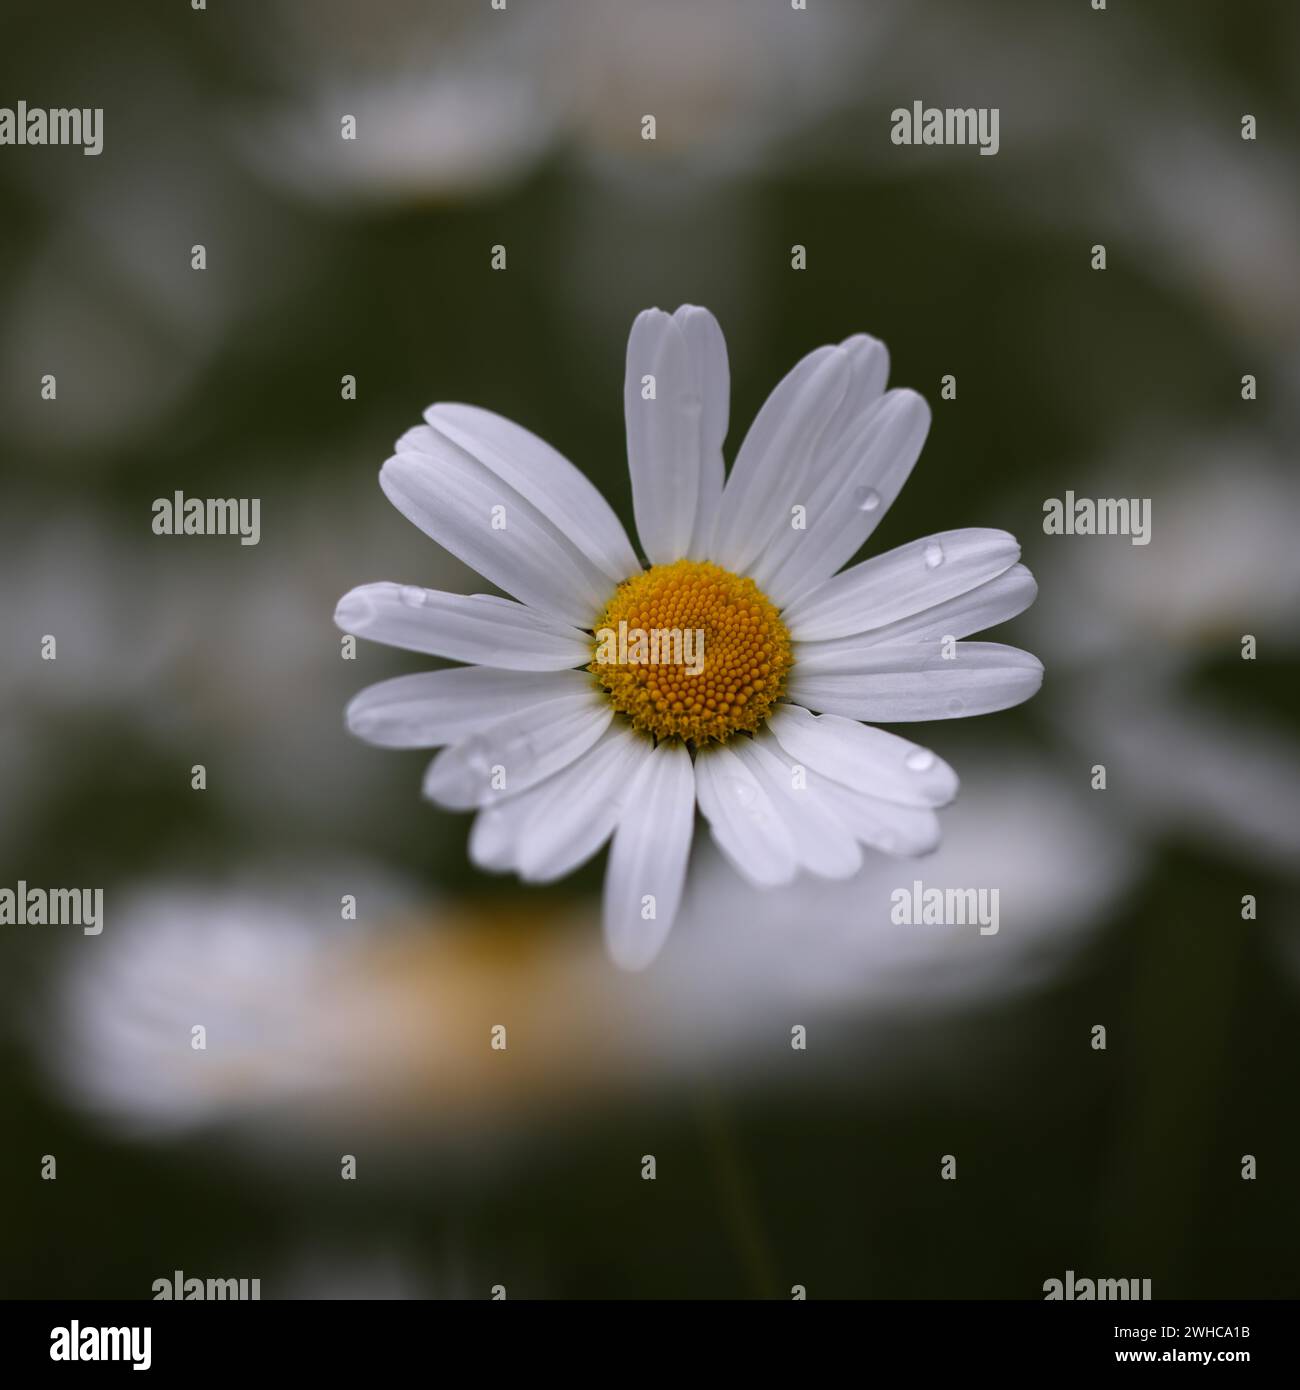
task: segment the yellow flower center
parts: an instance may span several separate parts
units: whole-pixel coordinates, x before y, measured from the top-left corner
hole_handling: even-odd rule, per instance
[[[775,606],[754,583],[712,563],[683,560],[653,567],[620,583],[596,624],[594,658],[589,667],[617,710],[629,718],[634,727],[659,739],[680,739],[699,745],[711,740],[723,742],[739,731],[756,732],[781,694],[791,663],[790,637]]]

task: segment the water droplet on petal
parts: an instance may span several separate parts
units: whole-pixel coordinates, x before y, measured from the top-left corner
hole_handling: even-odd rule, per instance
[[[421,607],[425,605],[428,591],[418,586],[402,586],[400,593],[401,601],[406,605],[412,607]]]
[[[961,714],[965,708],[965,701],[962,697],[954,696],[949,699],[947,703],[947,709],[949,714],[955,716]]]
[[[863,512],[873,512],[879,508],[882,500],[880,494],[876,489],[869,487],[858,487],[854,493],[854,499],[857,509]]]
[[[904,761],[905,767],[911,771],[919,773],[927,771],[935,765],[935,755],[927,749],[917,748],[907,754]]]
[[[754,806],[757,800],[757,794],[756,789],[752,783],[741,779],[734,779],[732,785],[732,791],[741,805],[749,808]]]
[[[490,751],[485,738],[476,735],[467,740],[462,748],[466,767],[473,773],[483,777],[490,771],[491,765]]]
[[[924,562],[927,569],[935,569],[944,562],[945,554],[941,545],[937,542],[930,542],[924,548]]]

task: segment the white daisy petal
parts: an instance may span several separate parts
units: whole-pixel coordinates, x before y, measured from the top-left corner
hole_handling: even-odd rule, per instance
[[[964,528],[923,538],[871,558],[830,578],[784,609],[783,620],[795,641],[816,641],[861,633],[913,615],[972,590],[1009,569],[1019,559],[1020,547],[1014,537],[1004,531],[982,528]]]
[[[687,304],[670,316],[657,309],[642,312],[633,323],[627,349],[624,394],[628,455],[637,527],[644,551],[652,563],[668,563],[686,556],[702,556],[711,540],[725,475],[722,448],[728,426],[730,381],[725,342],[716,320],[708,311]],[[653,378],[654,397],[647,400],[647,378]]]
[[[612,719],[613,709],[600,692],[592,689],[532,704],[476,732],[463,741],[446,748],[435,757],[425,775],[423,791],[427,798],[451,809],[468,810],[524,791],[572,762],[594,744]]]
[[[673,317],[655,308],[638,313],[629,335],[625,368],[624,405],[628,458],[637,530],[644,552],[652,563],[668,563],[684,556],[691,542],[699,496],[701,401],[695,389],[685,337]]]
[[[864,417],[875,408],[885,388],[889,370],[889,354],[884,344],[868,335],[858,334],[839,343],[838,348],[847,358],[849,375],[844,393],[837,407],[829,413],[826,425],[817,446],[817,466],[809,471],[799,502],[806,507],[811,493],[822,482],[830,464],[843,450],[861,427]],[[784,559],[791,537],[787,534],[791,518],[788,507],[781,518],[781,525],[769,534],[768,542],[755,563],[754,576],[764,564],[771,571]],[[770,553],[773,545],[783,547],[777,555]]]
[[[781,704],[769,719],[769,728],[788,756],[818,773],[850,787],[888,801],[920,806],[941,806],[951,801],[958,791],[958,779],[952,768],[928,749],[883,730],[832,714],[815,715],[799,705]]]
[[[563,877],[595,854],[610,836],[621,813],[627,790],[654,745],[622,724],[608,728],[593,747],[562,770],[525,791],[484,807],[476,818],[470,841],[470,857],[482,868],[498,872],[508,869],[519,873],[525,881],[548,882]]]
[[[533,673],[468,666],[405,675],[371,685],[357,694],[347,706],[346,723],[351,733],[374,745],[395,748],[429,748],[459,741],[487,723],[498,721],[522,706],[577,693],[590,688],[589,674],[579,671]]]
[[[945,659],[945,643],[918,643],[906,646],[868,646],[818,651],[832,644],[796,644],[795,662],[787,688],[788,699],[811,709],[874,722],[932,720],[971,716],[1009,708],[1032,696],[1041,684],[1043,669],[1036,657],[1018,649],[997,643],[956,642],[953,659]]]
[[[677,914],[684,882],[694,823],[695,781],[691,758],[682,744],[660,744],[644,760],[633,784],[628,788],[623,813],[614,832],[604,886],[604,930],[608,950],[615,963],[627,970],[644,969],[658,954]],[[646,902],[653,897],[653,916],[646,918]]]
[[[829,420],[823,442],[825,447],[833,447],[848,435],[856,424],[883,394],[888,378],[890,362],[888,350],[883,342],[865,334],[856,334],[842,341],[838,346],[848,357],[850,377],[844,398]]]
[[[343,631],[387,645],[463,662],[521,671],[551,671],[575,667],[591,660],[591,638],[576,628],[521,604],[498,596],[453,594],[414,586],[381,581],[356,587],[339,600],[334,621]]]
[[[798,867],[782,821],[754,774],[729,747],[719,746],[700,750],[696,758],[695,766],[698,803],[719,849],[744,877],[759,887],[789,883]]]
[[[929,854],[937,848],[941,840],[941,829],[938,816],[932,808],[902,805],[873,796],[828,780],[823,787],[823,796],[843,825],[862,843],[883,853],[909,857]]]
[[[441,448],[440,435],[425,423],[408,429],[399,437],[394,446],[394,454],[418,453],[433,458],[438,456]]]
[[[581,627],[589,627],[608,597],[610,585],[606,576],[541,512],[477,460],[430,429],[421,437],[431,451],[407,450],[387,460],[380,472],[380,484],[390,501],[421,530],[484,577],[527,604]]]
[[[529,502],[594,563],[606,577],[616,583],[640,568],[625,530],[605,497],[577,467],[541,438],[521,426],[493,412],[460,403],[438,403],[424,412],[427,424],[477,460]]]
[[[845,398],[852,376],[852,355],[838,346],[824,346],[804,357],[776,387],[760,409],[744,439],[723,492],[710,557],[722,567],[743,574],[761,556],[769,540],[789,522],[791,506],[807,500],[807,486],[815,474],[822,438]]]
[[[1016,564],[1002,574],[968,592],[896,621],[863,632],[812,644],[820,651],[852,646],[891,645],[938,641],[946,636],[960,639],[993,627],[1018,615],[1032,603],[1037,593],[1037,583],[1026,566]]]
[[[824,792],[830,781],[805,767],[796,778],[797,765],[766,732],[751,740],[736,740],[737,757],[751,770],[768,795],[783,824],[791,846],[801,868],[822,877],[838,879],[852,876],[861,867],[861,853],[857,841],[838,816],[838,808]]]
[[[853,556],[878,526],[909,476],[925,442],[931,420],[929,405],[915,392],[901,388],[887,392],[853,422],[834,447],[823,450],[816,471],[801,500],[806,505],[806,526],[799,530],[789,524],[789,514],[753,568],[754,580],[781,606],[791,604],[830,577]]]
[[[468,851],[471,862],[484,871],[495,873],[513,872],[517,868],[516,859],[518,845],[517,826],[517,807],[512,811],[512,800],[486,805],[475,815],[468,842]]]
[[[730,397],[730,371],[724,336],[716,318],[707,310],[697,306],[683,305],[673,314],[686,341],[693,379],[697,382],[702,405],[700,420],[700,484],[697,511],[688,557],[694,559],[708,558],[725,480],[723,448],[729,425]]]
[[[596,853],[613,832],[625,807],[626,799],[643,762],[652,754],[654,744],[621,724],[607,729],[600,740],[583,756],[518,799],[531,803],[519,827],[515,862],[524,881],[549,882],[568,874]]]

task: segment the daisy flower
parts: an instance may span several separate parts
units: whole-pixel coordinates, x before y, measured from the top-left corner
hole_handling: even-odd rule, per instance
[[[935,849],[940,837],[935,809],[956,795],[956,774],[929,750],[866,723],[944,719],[1007,709],[1034,694],[1043,674],[1037,658],[1010,646],[962,640],[1025,609],[1036,593],[1013,536],[994,529],[964,529],[931,535],[842,570],[879,524],[915,464],[929,426],[929,408],[914,391],[886,389],[888,351],[866,334],[812,351],[776,386],[745,435],[728,476],[722,454],[729,418],[729,365],[720,326],[704,308],[641,312],[629,335],[624,392],[629,467],[643,563],[607,501],[569,461],[524,428],[479,407],[436,403],[401,439],[379,475],[384,493],[412,523],[512,597],[455,594],[384,582],[352,589],[334,615],[344,632],[465,664],[391,679],[362,691],[347,708],[348,728],[367,741],[389,747],[441,747],[424,776],[424,795],[447,808],[476,811],[469,852],[479,867],[541,882],[564,876],[611,841],[604,891],[604,930],[612,959],[627,969],[644,968],[660,950],[680,903],[698,806],[721,853],[755,886],[786,884],[802,871],[835,879],[853,876],[866,848],[909,857]]]

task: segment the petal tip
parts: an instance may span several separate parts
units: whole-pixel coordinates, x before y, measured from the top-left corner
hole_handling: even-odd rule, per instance
[[[356,588],[347,593],[338,601],[334,614],[334,623],[343,631],[350,634],[362,634],[369,624],[374,614],[374,606],[365,586]]]

